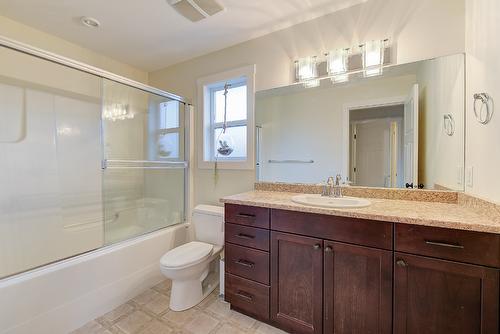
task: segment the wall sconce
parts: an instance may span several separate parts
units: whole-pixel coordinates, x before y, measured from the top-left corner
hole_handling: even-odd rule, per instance
[[[384,55],[387,41],[389,40],[374,40],[361,45],[360,46],[362,54],[362,60],[364,71],[364,76],[367,77],[374,76],[382,74],[382,67],[384,63]]]
[[[319,80],[314,80],[318,77],[317,64],[317,57],[315,56],[308,57],[302,58],[294,62],[295,66],[296,80],[299,82],[303,83],[306,88],[316,87],[319,86]]]

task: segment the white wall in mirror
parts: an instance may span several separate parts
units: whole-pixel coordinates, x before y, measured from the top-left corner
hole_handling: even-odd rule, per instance
[[[256,121],[258,137],[258,160],[257,177],[258,181],[316,183],[321,182],[331,175],[341,174],[360,185],[366,186],[405,187],[406,183],[423,184],[425,188],[452,189],[463,189],[464,141],[464,56],[461,54],[386,68],[382,76],[368,78],[354,77],[349,83],[333,85],[326,78],[320,87],[309,89],[296,85],[258,92],[256,99]],[[357,168],[358,180],[353,176],[353,127],[362,121],[364,125],[358,130],[365,131],[361,136],[378,131],[375,127],[368,130],[367,121],[383,120],[372,124],[384,125],[385,131],[379,130],[379,138],[373,141],[360,139],[357,148],[367,153],[362,157],[358,155],[358,166],[363,160],[371,162],[369,166],[364,166],[368,174]],[[409,126],[413,122],[413,116],[408,115],[408,101],[418,111],[414,116],[419,118],[415,140],[407,139]],[[444,130],[444,116],[449,114],[454,118],[454,134],[450,137]],[[390,132],[399,128],[401,134],[391,140]],[[407,148],[410,141],[415,149],[415,157]],[[398,111],[389,109],[400,106],[402,115],[397,115]],[[374,176],[376,170],[381,175]],[[362,110],[365,116],[359,116]],[[391,182],[391,165],[393,177]]]

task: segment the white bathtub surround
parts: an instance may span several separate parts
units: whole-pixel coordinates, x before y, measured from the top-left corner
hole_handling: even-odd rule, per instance
[[[153,233],[95,251],[0,281],[0,334],[66,334],[80,327],[89,321],[113,309],[164,279],[159,270],[159,260],[165,252],[187,241],[187,223],[164,229]]]

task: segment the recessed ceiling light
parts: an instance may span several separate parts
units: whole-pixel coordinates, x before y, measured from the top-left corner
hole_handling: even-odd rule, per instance
[[[98,28],[100,26],[100,22],[96,19],[91,17],[82,16],[84,17],[81,17],[81,23],[84,25],[88,27],[94,28]]]

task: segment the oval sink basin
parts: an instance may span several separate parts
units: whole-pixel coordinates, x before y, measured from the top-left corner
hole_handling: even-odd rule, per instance
[[[330,208],[360,208],[369,206],[372,203],[368,200],[363,198],[349,197],[341,197],[337,198],[331,197],[325,197],[318,194],[304,194],[300,195],[292,196],[291,200],[296,203],[306,205],[319,207]]]

